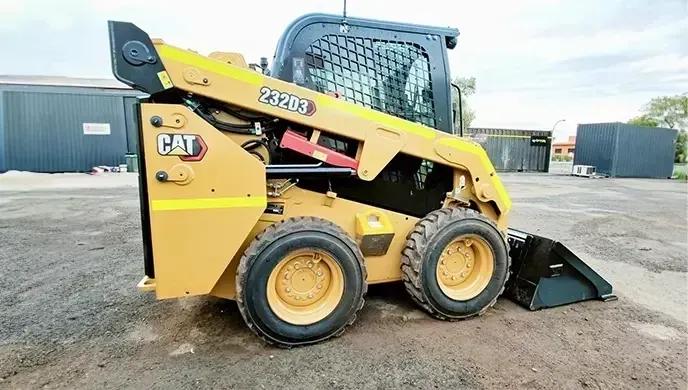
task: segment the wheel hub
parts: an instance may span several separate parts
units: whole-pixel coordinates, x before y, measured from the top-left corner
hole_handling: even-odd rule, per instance
[[[448,245],[442,253],[440,257],[439,266],[439,274],[441,282],[448,286],[455,286],[465,281],[470,275],[474,269],[475,254],[471,247],[472,243],[468,238],[467,240],[455,241]]]
[[[334,311],[342,297],[344,288],[344,279],[343,272],[340,266],[330,254],[322,250],[313,248],[297,250],[284,257],[273,269],[267,281],[267,300],[272,311],[280,318],[289,323],[299,325],[312,324],[324,318]]]
[[[447,245],[441,253],[437,263],[436,276],[439,287],[445,295],[452,299],[462,301],[468,300],[480,294],[489,282],[494,270],[494,257],[491,249],[485,240],[475,235],[465,235],[456,238]]]
[[[287,261],[280,269],[278,279],[279,280],[278,295],[285,303],[296,306],[308,306],[321,299],[327,290],[330,284],[331,272],[328,266],[322,262],[322,256],[316,252],[296,256]]]

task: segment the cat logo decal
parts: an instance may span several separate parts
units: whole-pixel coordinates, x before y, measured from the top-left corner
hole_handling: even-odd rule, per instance
[[[191,134],[176,134],[160,133],[157,137],[157,149],[159,154],[163,156],[177,156],[184,161],[198,161],[202,160],[208,148],[205,142],[199,135]]]

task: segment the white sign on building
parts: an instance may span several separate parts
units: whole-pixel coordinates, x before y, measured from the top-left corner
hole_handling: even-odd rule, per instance
[[[84,135],[111,135],[110,125],[109,123],[83,123],[82,126]]]

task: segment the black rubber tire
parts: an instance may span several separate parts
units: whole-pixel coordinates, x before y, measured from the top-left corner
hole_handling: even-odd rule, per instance
[[[508,252],[508,244],[504,236],[493,222],[475,210],[460,208],[443,208],[430,213],[418,222],[408,236],[401,260],[402,278],[407,291],[415,302],[431,315],[442,320],[454,320],[467,318],[483,314],[488,308],[494,305],[498,297],[502,294],[509,275],[510,263]],[[475,234],[484,239],[492,251],[494,259],[494,272],[485,289],[474,298],[464,301],[453,300],[444,294],[439,286],[435,272],[440,255],[447,244],[457,237],[465,234]]]
[[[236,276],[236,298],[239,309],[248,327],[265,341],[276,346],[288,348],[316,343],[339,335],[354,322],[358,311],[363,307],[367,285],[366,280],[367,276],[362,254],[355,241],[338,226],[326,220],[313,217],[296,217],[268,226],[263,232],[257,235],[241,257]],[[295,325],[284,321],[273,313],[267,301],[267,281],[272,270],[288,253],[303,248],[316,248],[328,252],[341,268],[344,278],[344,291],[341,300],[333,312],[323,319],[315,323],[307,325]]]

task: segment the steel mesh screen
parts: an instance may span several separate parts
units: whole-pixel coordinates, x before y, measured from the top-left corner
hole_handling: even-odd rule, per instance
[[[309,78],[319,92],[338,92],[348,101],[435,128],[435,115],[429,59],[426,50],[420,45],[408,42],[387,41],[331,34],[314,41],[306,50],[305,57]]]

